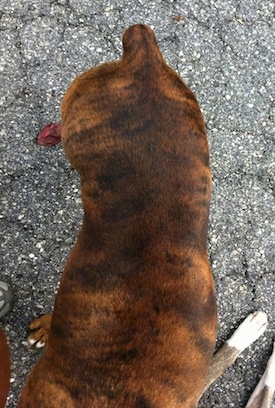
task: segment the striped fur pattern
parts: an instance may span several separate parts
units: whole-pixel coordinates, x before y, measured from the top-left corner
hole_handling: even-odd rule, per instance
[[[104,64],[82,74],[72,83],[62,102],[62,143],[67,157],[80,176],[84,215],[83,223],[76,243],[67,262],[55,303],[48,341],[44,354],[30,374],[19,403],[20,408],[26,407],[161,408],[195,407],[203,389],[216,338],[216,307],[212,276],[208,260],[206,242],[211,186],[208,147],[203,119],[196,97],[162,58],[153,31],[144,25],[137,25],[129,28],[123,35],[124,54],[120,61]]]

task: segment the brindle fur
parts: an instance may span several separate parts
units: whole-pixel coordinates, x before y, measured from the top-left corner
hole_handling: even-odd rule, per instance
[[[76,243],[67,262],[56,299],[48,341],[44,354],[30,374],[20,400],[19,407],[161,408],[195,407],[203,389],[216,338],[216,307],[212,277],[207,254],[206,242],[211,186],[208,147],[203,119],[196,98],[175,72],[166,65],[151,29],[143,25],[135,25],[126,31],[123,38],[124,53],[121,61],[103,64],[80,75],[69,88],[62,103],[62,142],[68,159],[80,175],[84,215],[83,224]]]

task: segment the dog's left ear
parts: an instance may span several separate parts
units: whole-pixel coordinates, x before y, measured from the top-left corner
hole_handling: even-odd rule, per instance
[[[6,337],[3,331],[0,328],[0,408],[5,408],[7,396],[8,396],[10,381],[11,372],[10,369],[10,355]]]

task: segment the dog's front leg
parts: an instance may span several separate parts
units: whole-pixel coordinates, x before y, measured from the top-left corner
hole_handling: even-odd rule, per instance
[[[275,388],[275,341],[273,344],[273,352],[267,364],[266,369],[261,379],[257,385],[248,402],[245,408],[271,408],[272,400]]]
[[[205,386],[204,391],[228,368],[233,364],[241,352],[256,340],[265,330],[267,326],[267,317],[265,313],[260,311],[249,314],[245,320],[244,320],[233,334],[230,339],[226,341],[222,348],[213,356],[210,367],[209,372]]]

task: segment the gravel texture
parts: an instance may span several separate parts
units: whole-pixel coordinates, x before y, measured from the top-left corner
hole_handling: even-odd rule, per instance
[[[246,351],[203,397],[200,407],[243,407],[262,372],[271,350],[275,327],[274,297],[275,289],[274,267],[275,255],[275,179],[275,134],[274,130],[275,108],[274,66],[275,56],[274,0],[188,0],[140,1],[128,0],[103,1],[73,0],[2,0],[0,12],[0,87],[1,223],[1,268],[0,279],[11,281],[15,295],[14,309],[0,321],[8,336],[12,357],[12,381],[8,407],[15,407],[26,376],[41,352],[30,352],[26,346],[27,326],[31,319],[52,308],[55,294],[64,264],[75,239],[82,217],[78,177],[67,162],[60,145],[50,148],[37,146],[36,135],[43,126],[53,121],[60,122],[60,101],[71,80],[84,70],[105,61],[117,59],[121,56],[121,35],[127,27],[139,21],[148,24],[154,29],[164,56],[169,64],[181,75],[197,96],[203,111],[208,131],[213,177],[213,190],[209,234],[209,253],[216,285],[219,316],[219,333],[217,345],[219,347],[249,312],[258,309],[266,311],[270,322],[266,333]]]

